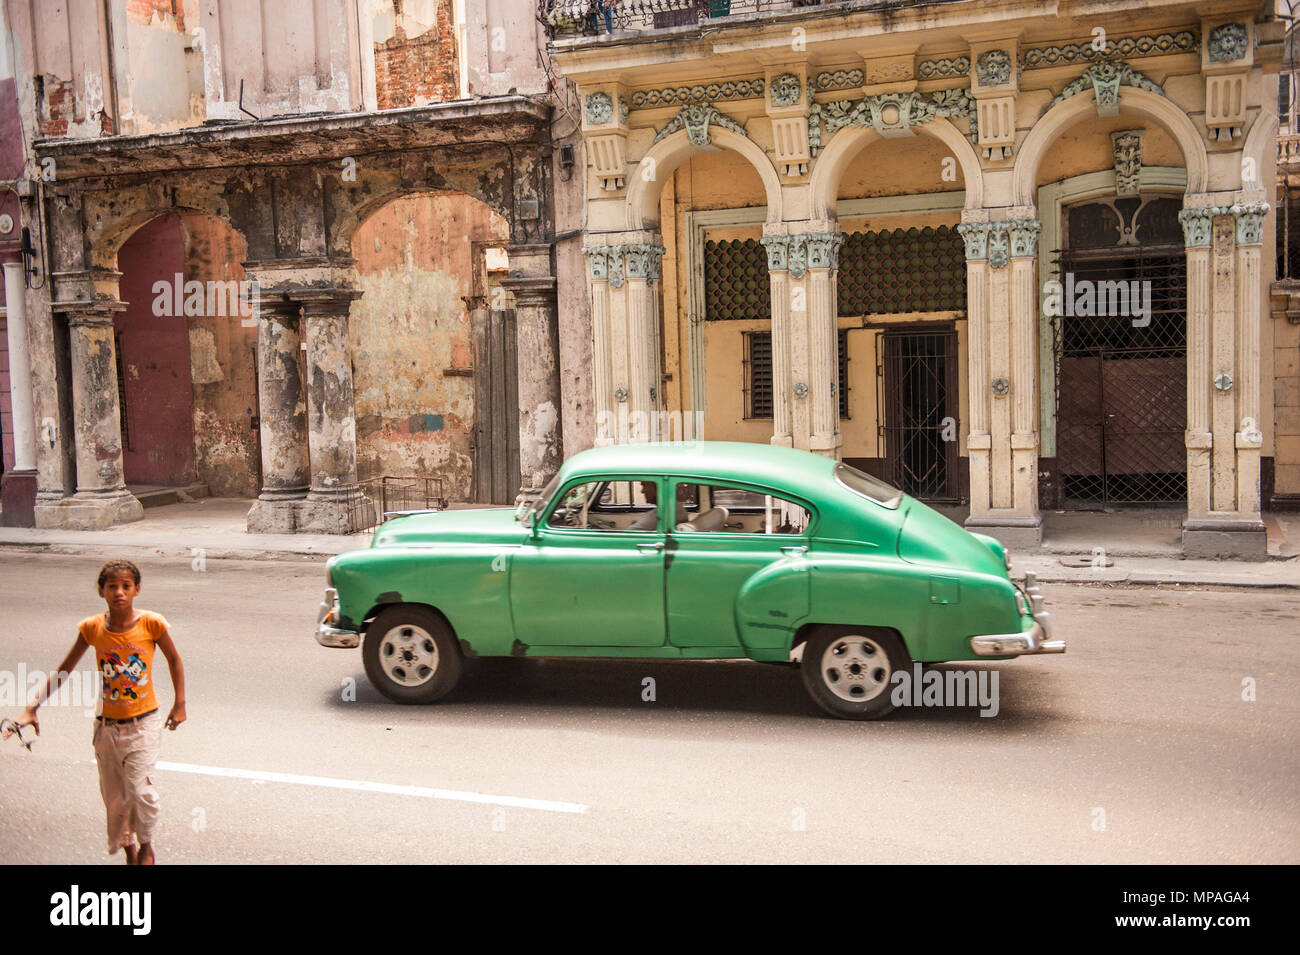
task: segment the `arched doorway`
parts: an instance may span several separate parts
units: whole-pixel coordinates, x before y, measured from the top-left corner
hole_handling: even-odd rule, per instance
[[[447,500],[505,504],[514,500],[519,482],[519,441],[516,356],[512,300],[500,281],[508,275],[509,226],[504,217],[476,198],[457,192],[426,192],[395,197],[372,211],[353,233],[352,244],[361,296],[350,308],[349,336],[353,359],[357,430],[358,477],[362,482],[415,480],[422,489],[428,481]],[[406,505],[423,506],[423,500],[407,501]]]
[[[1187,296],[1184,239],[1178,217],[1183,197],[1146,194],[1093,198],[1063,208],[1059,287],[1049,288],[1044,310],[1053,323],[1056,365],[1057,456],[1060,504],[1068,508],[1093,509],[1114,506],[1184,505],[1187,498],[1186,449]]]

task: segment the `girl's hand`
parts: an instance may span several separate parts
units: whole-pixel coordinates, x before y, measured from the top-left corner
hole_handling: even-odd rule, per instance
[[[186,711],[184,702],[176,702],[170,710],[166,723],[167,728],[174,731],[178,726],[186,720]]]

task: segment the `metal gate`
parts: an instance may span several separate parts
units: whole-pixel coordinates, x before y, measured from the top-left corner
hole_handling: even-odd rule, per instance
[[[958,412],[956,332],[952,330],[908,330],[885,330],[881,336],[881,363],[878,367],[878,380],[883,390],[880,405],[885,413],[878,432],[884,443],[884,479],[914,497],[935,501],[958,500],[957,459]]]
[[[1183,252],[1135,250],[1121,256],[1065,252],[1061,257],[1061,274],[1067,277],[1062,302],[1065,314],[1053,318],[1057,343],[1057,456],[1065,507],[1090,510],[1111,505],[1175,504],[1186,501],[1186,267]]]

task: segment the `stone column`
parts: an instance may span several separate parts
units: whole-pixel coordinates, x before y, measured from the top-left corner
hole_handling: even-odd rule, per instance
[[[1017,206],[1012,217],[989,221],[971,220],[958,226],[967,246],[969,371],[971,430],[967,445],[971,460],[971,513],[966,526],[991,534],[1011,546],[1035,546],[1041,541],[1042,523],[1037,497],[1038,450],[1037,367],[1038,299],[1035,276],[1037,238],[1042,225]]]
[[[55,503],[37,505],[35,517],[37,527],[87,529],[105,529],[112,525],[141,519],[144,511],[139,501],[125,489],[119,396],[113,316],[126,308],[121,302],[105,300],[58,306],[58,311],[66,315],[69,327],[72,397],[77,478],[76,493]]]
[[[1038,236],[1041,231],[1041,223],[1034,219],[1009,220],[1011,267],[1010,339],[1011,351],[1012,408],[1010,436],[1013,504],[1018,515],[1032,521],[1041,540],[1041,517],[1038,505],[1039,414],[1038,397],[1038,301],[1036,274]]]
[[[551,271],[550,246],[544,245],[515,245],[508,248],[511,275],[500,283],[513,293],[515,301],[519,415],[521,487],[518,500],[534,500],[563,463],[560,425],[560,397],[555,278]]]
[[[597,445],[672,437],[659,434],[657,413],[663,408],[659,286],[662,257],[665,251],[656,233],[632,232],[593,236],[583,252],[588,256],[588,276],[592,305],[594,391]]]
[[[22,261],[4,262],[4,277],[7,308],[7,330],[14,451],[14,469],[5,472],[0,490],[0,523],[4,526],[35,526],[34,510],[37,486],[35,421],[33,401],[31,367],[27,333],[25,286]]]
[[[773,424],[773,434],[769,442],[776,446],[794,447],[793,433],[790,354],[792,287],[789,272],[789,236],[782,234],[765,235],[761,240],[767,251],[770,287]]]
[[[1261,520],[1260,460],[1263,437],[1260,426],[1262,393],[1260,324],[1264,317],[1260,298],[1261,280],[1261,243],[1263,222],[1269,210],[1266,202],[1233,206],[1237,221],[1236,237],[1237,249],[1237,367],[1239,371],[1237,414],[1238,432],[1234,435],[1237,454],[1237,512],[1243,522]]]
[[[595,417],[595,446],[605,446],[616,442],[616,429],[613,411],[611,335],[609,264],[608,247],[595,246],[583,249],[587,258],[589,299],[591,307],[593,346],[592,382]]]
[[[837,232],[821,232],[807,234],[808,364],[809,368],[810,410],[809,451],[838,459],[842,440],[839,425],[838,370],[839,366],[836,279],[839,250],[845,238]]]
[[[767,235],[762,240],[767,250],[772,294],[772,338],[774,433],[771,442],[837,458],[842,441],[839,429],[837,302],[835,285],[842,235],[830,229],[833,223],[817,222],[818,232]]]
[[[1265,559],[1267,534],[1260,513],[1259,467],[1262,436],[1258,423],[1261,411],[1260,338],[1260,247],[1262,223],[1269,206],[1258,202],[1234,202],[1230,205],[1209,205],[1210,196],[1187,196],[1188,205],[1180,214],[1188,250],[1188,513],[1183,532],[1184,557]]]
[[[983,519],[988,516],[991,508],[990,461],[991,440],[988,410],[989,379],[988,368],[988,315],[986,306],[988,239],[989,229],[987,221],[964,221],[957,227],[965,243],[967,275],[968,400],[969,428],[967,443],[970,471],[970,517]]]
[[[1211,342],[1210,327],[1211,282],[1210,271],[1211,213],[1208,208],[1185,208],[1179,215],[1185,235],[1187,279],[1187,421],[1185,435],[1187,454],[1188,520],[1198,520],[1207,517],[1211,511],[1210,459],[1213,437],[1210,429],[1209,396],[1211,374],[1210,353]]]
[[[295,505],[297,530],[302,532],[347,533],[373,522],[360,514],[357,521],[350,520],[351,509],[370,506],[357,487],[356,427],[352,372],[352,356],[348,339],[348,312],[351,304],[361,293],[351,289],[331,288],[290,292],[291,299],[301,305],[306,351],[306,403],[310,485],[306,498]]]
[[[296,528],[296,504],[305,498],[308,488],[308,455],[306,401],[301,369],[300,304],[281,295],[264,296],[260,301],[257,350],[261,456],[263,489],[247,516],[247,530],[251,533],[292,533]]]

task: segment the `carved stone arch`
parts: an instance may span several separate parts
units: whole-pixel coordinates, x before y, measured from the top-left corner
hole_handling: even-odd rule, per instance
[[[246,241],[246,236],[229,215],[208,208],[186,205],[172,205],[164,207],[152,207],[140,209],[111,220],[102,229],[93,230],[88,226],[86,230],[90,245],[90,266],[96,269],[116,271],[118,252],[137,231],[155,219],[173,213],[179,216],[203,216],[219,220]],[[87,209],[86,219],[88,223],[94,218],[93,210]]]
[[[1269,193],[1269,199],[1272,200],[1271,191],[1266,184],[1265,172],[1270,162],[1269,152],[1276,149],[1277,124],[1276,107],[1276,99],[1265,95],[1261,100],[1261,109],[1255,118],[1245,139],[1242,150],[1243,158],[1252,158],[1255,163],[1255,180],[1253,184],[1245,181],[1243,177],[1239,178],[1239,187],[1243,190],[1254,189]],[[1238,174],[1244,173],[1244,169],[1240,169]]]
[[[1119,108],[1121,113],[1136,114],[1153,120],[1175,140],[1183,156],[1187,173],[1187,190],[1188,194],[1205,192],[1208,188],[1208,158],[1200,132],[1187,114],[1178,106],[1167,98],[1146,90],[1126,86],[1121,89]],[[1095,116],[1094,95],[1082,93],[1067,98],[1051,108],[1037,121],[1019,147],[1013,171],[1013,203],[1020,206],[1032,206],[1036,199],[1038,169],[1047,151],[1064,131],[1090,115]]]
[[[675,169],[701,150],[690,143],[687,130],[681,129],[654,144],[631,174],[626,201],[626,221],[628,230],[655,229],[658,224],[658,200],[663,184]],[[741,154],[758,173],[766,195],[767,223],[782,222],[782,196],[779,176],[767,154],[749,138],[719,126],[709,126],[709,134],[715,145]],[[642,176],[644,169],[653,169],[653,176]]]
[[[884,139],[875,129],[865,126],[849,126],[835,133],[817,159],[811,178],[812,219],[835,218],[839,187],[845,172],[860,152],[873,142]],[[914,128],[920,133],[937,139],[951,150],[962,171],[965,188],[964,208],[981,209],[983,202],[983,178],[978,156],[968,138],[947,118],[941,117]]]

